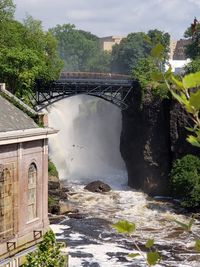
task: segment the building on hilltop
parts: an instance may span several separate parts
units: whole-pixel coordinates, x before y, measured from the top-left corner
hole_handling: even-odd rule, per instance
[[[48,228],[49,223],[48,218],[48,209],[47,205],[48,201],[48,136],[58,132],[51,128],[40,128],[31,118],[0,95],[0,266],[9,267],[16,267],[21,266],[24,256],[28,253],[34,250],[36,244],[41,241],[41,238]]]
[[[106,51],[111,52],[112,50],[113,45],[118,44],[119,44],[124,37],[120,36],[107,36],[109,37],[104,37],[100,38],[100,48],[104,51]]]
[[[169,63],[171,65],[173,73],[181,73],[186,65],[190,62],[190,61],[189,57],[188,59],[185,53],[185,49],[188,44],[190,44],[191,40],[189,39],[181,39],[177,41],[175,41],[171,40],[170,43]]]

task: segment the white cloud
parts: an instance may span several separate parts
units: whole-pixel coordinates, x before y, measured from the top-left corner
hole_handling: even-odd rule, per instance
[[[57,0],[14,0],[17,6],[16,17],[18,19],[22,19],[25,15],[25,13],[31,14],[34,18],[42,20],[45,28],[52,27],[57,24],[70,23],[75,24],[79,28],[89,31],[99,36],[114,35],[125,35],[131,32],[140,31],[145,31],[157,28],[164,31],[168,31],[175,38],[180,38],[183,34],[185,30],[190,24],[195,16],[200,13],[200,0],[122,0]]]

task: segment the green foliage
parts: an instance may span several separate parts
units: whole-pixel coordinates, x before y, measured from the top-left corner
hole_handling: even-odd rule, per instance
[[[58,177],[58,172],[55,165],[54,164],[51,160],[48,160],[48,175],[50,176],[54,176]]]
[[[186,31],[184,36],[190,39],[190,43],[186,46],[185,52],[188,57],[189,58],[193,59],[200,58],[200,45],[199,47],[200,41],[200,24],[198,24],[197,23],[195,32],[192,31],[191,27],[189,27]]]
[[[133,233],[136,229],[136,227],[134,223],[129,223],[129,222],[125,220],[121,220],[116,223],[111,226],[118,231],[120,233],[129,234],[129,235]]]
[[[154,243],[154,239],[148,239],[145,244],[145,247],[149,250],[146,254],[146,257],[145,257],[137,244],[134,239],[132,239],[136,248],[138,251],[138,253],[131,253],[127,256],[133,259],[138,256],[142,256],[149,267],[155,265],[160,262],[161,258],[160,254],[156,251],[154,251],[152,250]],[[136,229],[136,225],[125,220],[121,220],[111,226],[119,233],[125,234],[131,237],[131,235]]]
[[[154,239],[148,239],[146,243],[145,244],[146,249],[147,248],[151,248],[154,244]]]
[[[191,218],[189,222],[190,223],[184,223],[177,220],[174,220],[174,222],[175,222],[180,226],[181,226],[184,231],[191,232],[193,224],[195,220],[194,218]]]
[[[167,57],[167,53],[169,48],[169,34],[156,30],[151,30],[146,34],[142,32],[134,33],[130,34],[119,43],[113,46],[111,62],[111,70],[114,72],[118,72],[128,74],[135,68],[136,68],[139,61],[150,56],[151,50],[157,43],[161,43],[165,47],[164,52],[164,56]]]
[[[200,206],[200,159],[197,157],[192,155],[188,155],[186,156],[185,156],[181,159],[176,160],[173,164],[173,166],[171,172],[171,182],[173,193],[176,197],[180,197],[182,199],[181,204],[185,207],[195,207]]]
[[[57,203],[55,199],[51,196],[49,194],[48,199],[48,207],[50,207],[56,204]]]
[[[166,85],[168,89],[171,93],[174,98],[178,101],[189,114],[194,124],[193,128],[190,127],[190,131],[192,134],[187,137],[187,141],[191,143],[193,146],[200,147],[200,104],[199,106],[200,100],[200,95],[199,91],[200,87],[200,72],[192,73],[186,75],[181,79],[174,76],[171,71],[171,67],[167,72],[157,69],[158,74],[162,75]],[[159,47],[157,47],[157,53],[155,59],[156,62],[161,61],[162,63],[163,58],[163,54]],[[157,80],[154,81],[157,82]]]
[[[12,0],[0,0],[0,22],[3,22],[1,21],[13,18],[14,13],[15,9],[15,6]]]
[[[135,67],[133,68],[132,73],[132,78],[139,81],[144,94],[146,90],[146,89],[150,88],[153,96],[159,96],[161,99],[168,98],[168,93],[169,95],[168,89],[166,85],[162,80],[163,80],[163,75],[159,72],[157,71],[157,67],[155,66],[153,58],[149,56],[150,57],[140,59]]]
[[[39,245],[37,247],[36,251],[33,252],[27,255],[27,262],[22,266],[25,267],[62,267],[66,266],[66,261],[65,257],[61,255],[60,248],[61,250],[62,245],[58,244],[56,241],[54,233],[50,230],[44,235],[43,239]]]
[[[62,62],[58,57],[56,48],[57,44],[56,40],[50,32],[43,31],[41,23],[42,22],[35,20],[30,16],[25,19],[23,24],[12,19],[11,18],[0,22],[0,77],[1,81],[6,82],[8,89],[21,98],[27,103],[29,102],[29,98],[36,80],[40,79],[44,81],[52,80],[57,78],[62,67]]]
[[[151,251],[147,253],[147,262],[149,266],[153,266],[160,262],[161,258],[158,252],[157,251],[153,252]]]
[[[58,52],[60,56],[64,61],[64,69],[67,71],[89,71],[106,72],[110,70],[110,54],[104,51],[100,51],[99,38],[91,33],[76,29],[74,25],[68,24],[62,24],[64,25],[59,25],[49,30],[58,41]]]
[[[199,239],[195,241],[195,248],[199,253],[200,251],[200,239]]]
[[[185,70],[186,74],[190,73],[194,73],[200,71],[200,58],[198,58],[193,60],[185,66]]]
[[[127,255],[129,256],[127,257],[134,258],[141,255],[138,253],[131,253]]]

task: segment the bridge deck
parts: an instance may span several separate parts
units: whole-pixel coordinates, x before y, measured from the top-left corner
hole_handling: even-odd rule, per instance
[[[118,106],[122,109],[128,108],[127,107],[126,99],[131,91],[136,85],[136,82],[130,80],[129,76],[121,75],[109,76],[111,75],[103,75],[99,77],[96,75],[91,75],[89,78],[86,74],[83,78],[83,75],[77,76],[77,72],[74,78],[69,75],[61,75],[60,79],[52,82],[45,86],[36,86],[36,105],[39,105],[41,109],[61,99],[75,95],[80,94],[84,94],[91,95],[102,98]]]

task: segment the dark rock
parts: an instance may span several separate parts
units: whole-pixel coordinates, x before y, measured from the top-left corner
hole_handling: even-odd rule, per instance
[[[146,92],[143,98],[139,87],[134,89],[131,98],[128,100],[131,102],[128,110],[122,111],[122,128],[120,148],[121,153],[126,165],[128,173],[128,185],[134,188],[142,190],[150,195],[170,195],[169,184],[169,174],[171,169],[172,161],[189,153],[200,156],[200,150],[187,143],[186,138],[188,133],[185,127],[188,126],[189,119],[187,114],[183,110],[179,104],[172,100],[162,100],[158,97],[153,97],[150,90]]]
[[[58,224],[66,218],[64,215],[54,215],[50,214],[49,217],[50,224]]]
[[[128,171],[128,184],[132,187],[143,191],[151,195],[161,194],[166,195],[168,192],[168,175],[171,163],[170,150],[169,118],[169,110],[168,101],[163,101],[158,98],[153,97],[150,92],[146,93],[141,103],[140,91],[136,90],[134,100],[129,110],[122,112],[122,128],[120,149]]]
[[[56,190],[58,189],[54,190],[49,190],[49,195],[57,199],[63,200],[67,200],[68,198],[67,193],[66,193],[61,190]]]
[[[85,215],[77,213],[67,213],[69,214],[65,214],[70,218],[77,219],[81,219],[85,218]]]
[[[92,192],[100,192],[98,193],[109,192],[111,189],[112,188],[108,185],[100,181],[95,181],[88,184],[88,185],[83,188],[85,189]]]
[[[60,182],[58,181],[49,181],[48,184],[49,191],[50,190],[60,189],[61,187],[60,186]]]
[[[60,214],[60,205],[58,204],[54,204],[47,209],[49,209],[49,213],[54,214]]]
[[[68,188],[64,187],[63,188],[62,186],[61,191],[66,193],[70,191]]]

